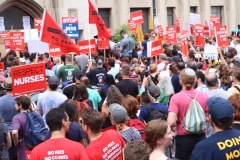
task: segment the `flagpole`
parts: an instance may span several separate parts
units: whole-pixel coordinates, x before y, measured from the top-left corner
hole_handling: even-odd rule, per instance
[[[38,55],[40,40],[41,40],[43,31],[45,19],[46,11],[46,9],[44,9],[42,20],[41,28],[40,32],[40,36],[38,40],[37,47],[36,56],[35,63],[37,63],[38,59]]]
[[[89,15],[90,17],[89,12],[89,4],[88,0],[86,0],[87,4],[88,12],[88,23],[87,27],[88,33],[88,38],[89,52],[90,58],[90,62],[92,62],[92,58],[90,44],[90,31],[89,24],[90,26],[89,21]]]

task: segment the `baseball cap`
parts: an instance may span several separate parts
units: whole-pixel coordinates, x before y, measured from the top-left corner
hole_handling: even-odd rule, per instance
[[[97,67],[100,68],[104,67],[103,66],[103,62],[102,59],[97,59],[96,64],[97,62]]]
[[[179,56],[175,56],[171,58],[171,61],[178,62],[182,61],[181,60]]]
[[[52,76],[48,78],[48,83],[49,87],[51,85],[59,85],[59,78],[55,76]]]
[[[166,43],[164,43],[163,46],[163,48],[168,47],[170,45]]]
[[[109,112],[110,112],[112,117],[116,123],[120,123],[124,122],[127,118],[127,113],[126,109],[122,106],[116,103],[114,103],[110,105],[109,108]]]
[[[233,107],[229,101],[220,97],[212,97],[208,99],[207,104],[207,105],[209,109],[209,111],[208,111],[211,116],[214,120],[221,120],[223,118],[227,118],[225,117],[232,118],[233,118],[234,111]]]
[[[211,63],[211,67],[212,67],[218,64],[218,60],[214,60],[212,64]]]
[[[160,88],[157,86],[150,86],[149,85],[148,90],[149,93],[152,97],[157,98],[160,96]]]
[[[162,54],[158,57],[164,60],[167,60],[167,58],[166,54]]]

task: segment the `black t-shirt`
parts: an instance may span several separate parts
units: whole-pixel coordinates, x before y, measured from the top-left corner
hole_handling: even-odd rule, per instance
[[[106,70],[102,68],[96,68],[92,70],[88,73],[85,75],[89,78],[91,86],[95,86],[100,87],[104,84],[106,77]]]
[[[138,94],[139,93],[138,88],[138,84],[134,81],[130,79],[124,79],[122,80],[118,83],[114,85],[119,89],[123,96],[127,95],[128,94],[134,96],[132,97],[136,97]]]
[[[140,76],[141,82],[142,83],[144,78],[146,69],[145,69],[141,72]]]
[[[63,93],[63,94],[67,96],[68,99],[72,99],[73,95],[74,87],[75,89],[75,84],[71,84],[69,85],[65,87],[64,86]]]

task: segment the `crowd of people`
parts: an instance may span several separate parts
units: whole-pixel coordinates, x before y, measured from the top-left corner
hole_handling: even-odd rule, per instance
[[[41,55],[34,53],[10,51],[6,57],[0,60],[5,63],[5,70],[1,70],[0,77],[0,117],[0,156],[2,160],[14,159],[25,160],[29,158],[25,151],[29,151],[30,159],[36,160],[49,159],[94,160],[123,160],[169,160],[173,159],[184,160],[211,160],[240,159],[240,138],[240,54],[238,47],[239,37],[230,37],[229,46],[226,50],[219,48],[219,59],[204,59],[204,48],[196,48],[193,42],[189,42],[189,56],[184,58],[180,46],[166,43],[163,44],[164,51],[159,56],[147,57],[147,42],[156,40],[156,36],[153,29],[144,35],[144,41],[136,47],[134,41],[123,29],[121,33],[123,39],[107,52],[106,58],[101,50],[90,55],[81,54],[75,56],[64,54],[60,57],[51,57],[48,52]],[[12,95],[11,67],[34,63],[45,63],[46,69],[46,80],[47,90],[37,93],[32,93],[16,97]],[[28,120],[29,112],[36,112],[49,132],[46,139],[37,145],[30,148],[26,141],[25,136]],[[215,38],[207,38],[205,42],[216,46]]]

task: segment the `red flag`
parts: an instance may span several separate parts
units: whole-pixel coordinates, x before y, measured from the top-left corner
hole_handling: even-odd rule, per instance
[[[74,43],[62,29],[52,18],[48,13],[46,10],[43,17],[42,29],[41,34],[41,41],[44,42],[58,46],[61,48],[61,51],[66,53],[69,52],[81,53],[81,52],[78,46],[75,44]]]
[[[107,29],[107,28],[104,22],[101,17],[98,13],[93,5],[90,0],[88,0],[89,4],[89,23],[92,24],[96,24],[98,32],[98,38],[101,38],[99,39],[103,38],[110,39],[111,37],[111,35]]]

